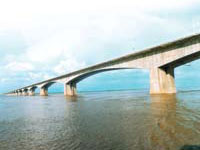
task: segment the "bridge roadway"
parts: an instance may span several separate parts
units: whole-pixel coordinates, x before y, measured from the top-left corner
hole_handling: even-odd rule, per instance
[[[57,77],[20,88],[7,93],[7,95],[31,95],[29,96],[35,95],[35,89],[40,87],[40,96],[48,96],[48,88],[57,82],[63,83],[64,87],[64,95],[73,96],[77,96],[76,85],[77,83],[86,78],[95,74],[103,72],[108,71],[123,69],[145,69],[149,70],[150,74],[150,94],[171,94],[176,93],[176,90],[174,78],[174,69],[177,67],[198,59],[199,59],[200,55],[200,34],[197,34],[182,38],[172,42],[170,42],[157,46],[140,51],[139,51],[114,59],[85,68]]]

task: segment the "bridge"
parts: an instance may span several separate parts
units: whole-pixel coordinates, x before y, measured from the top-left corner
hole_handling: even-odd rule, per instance
[[[149,70],[150,74],[150,94],[171,94],[176,93],[176,90],[174,78],[174,69],[177,67],[198,59],[200,58],[200,34],[197,34],[182,38],[172,42],[170,42],[157,46],[140,51],[139,51],[114,59],[85,68],[57,77],[20,88],[5,94],[12,95],[28,95],[32,96],[35,95],[35,89],[40,87],[40,96],[48,96],[48,88],[54,84],[58,82],[63,83],[64,87],[64,95],[73,96],[77,95],[76,87],[77,83],[84,79],[88,77],[102,72],[115,70],[126,69],[145,69]]]

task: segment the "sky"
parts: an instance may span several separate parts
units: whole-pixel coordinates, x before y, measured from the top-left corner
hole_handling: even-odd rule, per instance
[[[11,90],[54,77],[88,66],[140,50],[167,42],[175,40],[179,38],[200,32],[200,12],[199,8],[200,4],[200,0],[100,0],[30,0],[0,0],[0,70],[0,93],[7,92]],[[124,70],[122,71],[115,71],[98,74],[84,80],[78,84],[78,89],[82,91],[145,88],[149,87],[148,71],[142,70]],[[188,65],[177,68],[175,72],[177,88],[183,89],[188,87],[193,88],[200,88],[200,70],[197,69],[200,67],[200,61],[195,61]],[[62,85],[55,85],[55,87],[50,87],[54,91],[62,91]]]

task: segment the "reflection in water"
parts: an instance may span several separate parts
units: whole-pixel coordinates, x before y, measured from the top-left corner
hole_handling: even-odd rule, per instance
[[[178,117],[176,111],[176,104],[177,102],[176,95],[161,95],[163,96],[157,95],[153,95],[149,98],[151,98],[151,108],[152,118],[154,122],[154,126],[150,128],[150,133],[149,137],[150,137],[152,143],[152,147],[153,147],[158,150],[165,149],[171,149],[173,145],[168,141],[175,141],[179,140],[176,136],[176,130],[177,126],[176,122]]]
[[[174,150],[197,148],[200,143],[200,92],[192,92],[182,93],[175,95],[169,95],[161,96],[157,95],[151,96],[146,92],[130,91],[118,91],[114,92],[83,93],[76,97],[65,97],[62,95],[51,95],[47,97],[33,96],[35,97],[10,97],[0,96],[0,150],[45,150],[49,149],[54,150],[87,150],[91,149],[104,150],[108,150],[112,149],[119,150],[127,149],[136,150]]]
[[[175,94],[173,95],[155,95],[150,97],[151,99],[151,106],[152,120],[154,120],[154,125],[151,127],[149,136],[151,140],[152,146],[150,146],[155,148],[153,149],[159,149],[157,150],[164,149],[177,149],[181,147],[187,143],[188,144],[194,144],[196,141],[197,145],[199,141],[199,133],[195,131],[197,129],[193,128],[193,125],[191,124],[195,123],[195,120],[191,119],[192,120],[188,120],[189,118],[184,118],[189,115],[185,106],[180,107],[179,101],[176,96]],[[192,125],[191,126],[187,126],[188,122]]]
[[[78,100],[78,96],[65,96],[66,100],[70,102],[76,102]]]

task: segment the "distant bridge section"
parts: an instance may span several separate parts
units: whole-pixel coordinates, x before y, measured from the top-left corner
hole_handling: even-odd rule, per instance
[[[200,58],[200,34],[194,35],[179,39],[175,41],[167,43],[140,51],[114,59],[101,63],[85,68],[76,71],[60,76],[47,80],[14,90],[6,94],[13,95],[31,95],[31,96],[35,95],[35,89],[40,87],[40,96],[48,96],[48,88],[54,84],[58,82],[63,83],[64,87],[64,95],[73,96],[77,95],[76,87],[77,83],[84,79],[88,77],[102,72],[115,70],[126,69],[146,69],[150,71],[150,94],[171,94],[176,93],[176,90],[174,78],[174,69],[177,67],[185,64]]]

